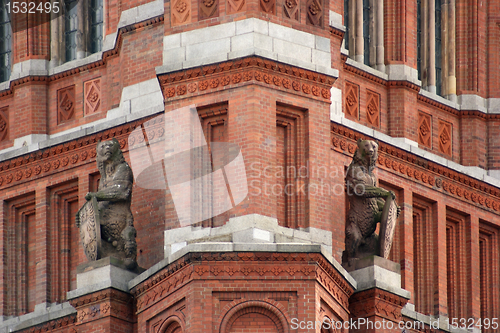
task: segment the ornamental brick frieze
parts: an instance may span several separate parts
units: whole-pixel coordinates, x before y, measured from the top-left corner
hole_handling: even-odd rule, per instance
[[[134,314],[132,308],[133,299],[130,294],[110,288],[104,290],[76,298],[69,301],[72,306],[77,310],[76,321],[78,324],[87,322],[110,316],[129,322],[133,322]]]
[[[473,178],[432,162],[420,158],[412,154],[384,143],[380,143],[379,150],[378,164],[385,170],[403,177],[408,178],[423,185],[428,186],[436,191],[440,191],[466,202],[496,212],[500,212],[500,190]],[[332,124],[331,128],[332,132],[332,149],[349,156],[353,155],[356,140],[365,136],[337,124]]]
[[[131,292],[137,298],[137,313],[141,312],[165,298],[173,292],[192,280],[219,279],[225,279],[229,280],[238,278],[243,280],[250,277],[272,279],[288,279],[293,278],[316,279],[320,276],[324,286],[334,295],[335,299],[347,309],[348,301],[354,290],[336,270],[320,254],[312,253],[269,253],[265,252],[247,253],[190,253],[181,258],[141,284],[133,288]]]
[[[228,86],[233,86],[243,85],[249,82],[257,83],[293,93],[323,100],[330,100],[330,89],[334,82],[334,78],[321,74],[272,61],[256,57],[251,57],[237,60],[185,70],[160,76],[159,79],[165,100],[186,97],[191,95],[221,90]]]
[[[368,290],[356,293],[351,297],[349,302],[351,313],[358,318],[368,318],[374,316],[384,318],[388,320],[398,322],[402,319],[401,310],[406,304],[408,300],[402,297],[380,289],[373,288]]]
[[[98,141],[104,141],[116,137],[120,144],[120,148],[124,151],[128,151],[128,145],[129,133],[146,121],[150,120],[153,117],[148,117],[85,137],[16,158],[0,163],[0,189],[1,189],[31,181],[39,178],[58,173],[62,171],[90,163],[95,162],[96,154],[96,146]],[[153,139],[159,139],[164,135],[164,131],[161,116],[161,120],[155,121],[156,123],[151,125],[151,133],[155,133],[156,137]],[[130,137],[131,142],[135,142],[135,137]]]
[[[35,333],[50,332],[55,331],[60,332],[65,328],[68,328],[67,332],[70,333],[77,332],[70,328],[77,322],[77,314],[71,314],[71,315],[55,320],[51,320],[40,325],[35,326],[21,330],[15,332],[22,333]],[[62,331],[63,333],[67,331]]]

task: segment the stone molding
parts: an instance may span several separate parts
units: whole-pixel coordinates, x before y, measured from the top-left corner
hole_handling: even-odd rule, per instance
[[[416,183],[427,186],[436,191],[444,193],[471,204],[478,206],[483,209],[499,214],[500,210],[500,191],[498,187],[495,187],[482,181],[456,171],[450,168],[428,160],[417,155],[403,150],[398,147],[383,142],[379,142],[379,151],[378,164],[382,169],[398,176],[407,178]],[[367,135],[362,134],[356,131],[339,124],[332,123],[331,127],[332,133],[332,149],[336,151],[352,157],[356,148],[356,141],[359,137],[367,139]]]
[[[249,57],[247,58],[194,68],[158,76],[165,100],[188,97],[195,93],[207,93],[222,89],[226,86],[244,85],[249,82],[257,83],[273,87],[273,88],[327,101],[330,102],[330,89],[334,82],[335,78],[307,70],[258,57]]]

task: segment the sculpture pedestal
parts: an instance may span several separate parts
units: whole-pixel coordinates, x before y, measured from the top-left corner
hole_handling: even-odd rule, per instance
[[[349,332],[396,332],[401,333],[402,329],[399,323],[403,320],[401,310],[406,304],[410,297],[410,292],[401,288],[401,282],[400,265],[386,259],[376,256],[371,256],[365,258],[350,262],[350,265],[344,265],[346,269],[357,282],[357,289],[350,299],[349,309],[351,313],[351,324]]]
[[[108,257],[103,259],[83,264],[77,267],[77,289],[67,293],[67,297],[70,303],[77,311],[77,321],[75,326],[80,326],[79,331],[86,330],[91,331],[116,332],[133,332],[133,327],[136,321],[135,315],[133,309],[133,304],[132,297],[129,292],[128,282],[139,274],[125,270],[125,264],[120,260],[112,257]]]

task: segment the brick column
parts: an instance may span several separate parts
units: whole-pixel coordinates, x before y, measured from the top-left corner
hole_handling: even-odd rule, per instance
[[[434,231],[436,238],[434,256],[434,262],[436,263],[433,274],[435,283],[434,288],[434,315],[438,315],[447,316],[448,312],[447,297],[447,260],[446,255],[447,251],[446,246],[447,246],[446,233],[446,204],[441,200],[435,203],[435,209],[433,211]]]
[[[467,166],[478,166],[483,168],[487,168],[487,154],[488,150],[487,125],[485,119],[477,117],[472,113],[467,115],[468,111],[464,111],[464,115],[460,119],[460,130],[461,164]]]
[[[15,104],[9,113],[9,118],[13,116],[12,123],[17,125],[10,127],[10,138],[12,139],[32,134],[48,134],[47,111],[47,87],[44,82],[39,82],[37,83],[28,83],[17,87],[14,92]]]

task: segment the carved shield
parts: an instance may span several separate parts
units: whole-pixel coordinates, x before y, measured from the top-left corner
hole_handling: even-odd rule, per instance
[[[382,214],[381,221],[381,227],[379,236],[380,244],[380,256],[387,259],[390,253],[391,248],[396,227],[397,217],[397,205],[395,201],[389,196],[386,201]]]
[[[100,259],[101,253],[101,241],[100,226],[98,206],[96,198],[94,196],[91,200],[86,202],[77,213],[76,219],[76,223],[80,231],[80,236],[86,257],[90,261],[94,261]]]

